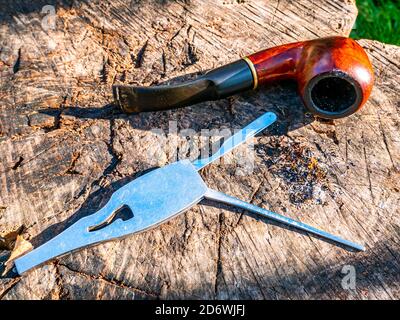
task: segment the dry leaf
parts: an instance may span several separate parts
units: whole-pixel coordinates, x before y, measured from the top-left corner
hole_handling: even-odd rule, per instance
[[[14,241],[16,240],[19,234],[23,231],[24,227],[25,226],[19,226],[13,230],[0,232],[0,249],[7,250],[12,250]]]
[[[31,243],[23,238],[22,236],[18,235],[16,239],[15,244],[10,256],[6,262],[5,263],[5,269],[2,274],[3,276],[9,272],[12,268],[13,267],[13,263],[12,263],[15,259],[33,249],[33,247]]]
[[[23,238],[22,236],[18,235],[17,237],[13,251],[12,251],[10,256],[6,263],[7,264],[20,256],[33,249],[33,247],[31,243]]]

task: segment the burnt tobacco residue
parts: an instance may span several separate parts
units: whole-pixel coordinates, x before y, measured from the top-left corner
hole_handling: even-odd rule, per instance
[[[327,190],[327,184],[325,183],[326,171],[319,166],[318,159],[313,156],[311,151],[299,142],[292,141],[286,137],[274,138],[268,145],[257,145],[256,150],[257,154],[263,157],[265,164],[272,173],[278,176],[285,181],[288,186],[289,200],[296,205],[312,199],[315,194],[315,189],[317,186],[323,191]],[[321,199],[313,199],[317,202],[321,202]]]

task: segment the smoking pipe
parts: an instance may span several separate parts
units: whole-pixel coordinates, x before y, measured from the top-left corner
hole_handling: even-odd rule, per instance
[[[374,79],[372,66],[363,48],[352,39],[343,37],[330,37],[307,41],[287,44],[267,49],[248,56],[240,60],[210,71],[196,79],[182,84],[174,85],[145,87],[118,85],[113,87],[114,99],[125,112],[157,111],[186,106],[205,101],[221,99],[246,90],[255,89],[259,86],[276,80],[291,79],[296,80],[299,93],[307,109],[319,117],[331,119],[345,117],[359,110],[367,100],[372,89]]]

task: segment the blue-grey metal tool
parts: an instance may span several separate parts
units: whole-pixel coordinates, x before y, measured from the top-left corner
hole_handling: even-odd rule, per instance
[[[182,160],[152,171],[132,181],[114,192],[107,204],[97,212],[81,219],[48,242],[15,260],[15,265],[18,273],[22,274],[28,270],[49,260],[88,246],[148,230],[166,221],[187,210],[205,198],[236,206],[279,222],[359,250],[365,250],[362,246],[340,238],[302,223],[245,202],[217,191],[208,188],[198,172],[208,164],[216,160],[270,125],[276,120],[276,114],[268,112],[226,140],[218,151],[209,158],[194,161]],[[129,207],[134,216],[127,220],[114,219],[119,210],[125,206]]]

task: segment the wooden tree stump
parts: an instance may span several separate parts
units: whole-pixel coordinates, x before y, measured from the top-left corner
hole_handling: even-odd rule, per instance
[[[150,85],[190,76],[232,61],[258,50],[284,43],[332,35],[348,35],[358,12],[353,1],[274,1],[255,0],[239,1],[206,0],[180,1],[66,1],[20,1],[1,1],[0,26],[0,157],[0,261],[4,263],[12,252],[17,234],[36,246],[51,238],[75,221],[98,210],[118,187],[150,168],[175,161],[174,155],[159,147],[154,129],[168,130],[171,121],[176,121],[178,130],[192,128],[198,134],[204,129],[240,128],[265,111],[275,111],[280,119],[274,127],[255,139],[254,169],[249,173],[235,161],[215,163],[201,172],[203,179],[211,187],[366,245],[364,253],[350,252],[307,235],[289,230],[248,213],[206,201],[154,230],[80,251],[38,268],[20,277],[1,266],[0,299],[170,299],[175,298],[310,299],[400,299],[399,266],[399,158],[400,154],[398,96],[400,48],[365,39],[359,42],[367,51],[375,67],[376,84],[369,102],[359,114],[337,121],[319,121],[305,113],[293,83],[283,83],[215,102],[205,103],[179,110],[135,115],[123,114],[112,105],[111,85],[115,83]],[[346,274],[356,271],[355,289],[346,287]],[[175,139],[180,150],[187,148],[187,139],[170,135],[168,142]],[[56,15],[54,19],[49,4],[55,7]]]

